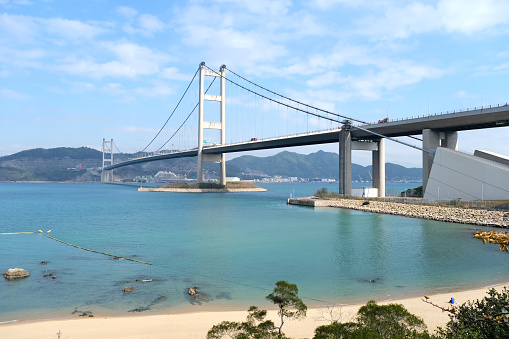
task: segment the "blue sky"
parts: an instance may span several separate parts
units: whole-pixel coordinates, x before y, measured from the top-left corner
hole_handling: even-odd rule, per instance
[[[87,146],[100,149],[103,138],[113,138],[122,152],[133,152],[143,149],[166,120],[201,61],[216,69],[222,64],[253,81],[280,93],[335,112],[367,121],[375,121],[386,116],[393,119],[509,102],[509,0],[374,1],[346,0],[293,1],[287,0],[131,1],[85,0],[0,0],[0,156],[32,148],[74,147]],[[485,131],[459,132],[459,149],[469,152],[481,148],[508,155],[509,133],[507,127]],[[387,141],[387,161],[411,167],[421,167],[421,152]],[[289,149],[303,154],[321,149],[337,152],[336,144]],[[352,161],[369,165],[371,155],[355,151]],[[273,154],[279,151],[259,151],[250,154],[258,156]]]

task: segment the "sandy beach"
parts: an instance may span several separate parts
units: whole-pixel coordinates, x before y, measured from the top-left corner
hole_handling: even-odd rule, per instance
[[[5,324],[0,325],[0,338],[63,338],[75,339],[102,338],[205,338],[208,331],[212,326],[225,320],[232,321],[244,321],[247,314],[246,310],[237,311],[200,312],[194,313],[153,315],[145,316],[109,317],[78,318],[25,323],[25,322]],[[378,304],[397,303],[402,304],[412,313],[417,315],[423,319],[431,333],[437,326],[444,326],[449,320],[448,313],[423,301],[423,296],[399,300],[377,300]],[[307,316],[301,320],[287,321],[283,328],[286,335],[295,338],[313,338],[315,327],[330,323],[330,311],[326,308],[314,308],[308,310]],[[478,289],[432,295],[428,295],[433,303],[446,308],[450,306],[448,302],[452,296],[460,304],[470,300],[483,299],[489,288]],[[334,318],[344,322],[350,320],[355,314],[361,305],[348,305],[334,308]],[[276,310],[269,310],[268,317],[278,324],[278,318]],[[499,292],[507,284],[494,286]]]

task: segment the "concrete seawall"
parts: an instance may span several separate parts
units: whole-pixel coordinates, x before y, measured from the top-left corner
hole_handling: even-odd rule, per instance
[[[197,189],[175,188],[159,188],[142,187],[138,188],[138,192],[165,192],[188,193],[224,193],[247,192],[265,192],[268,190],[261,188],[239,188],[227,189],[229,188],[221,189]]]
[[[509,228],[509,213],[498,211],[491,211],[479,209],[472,209],[452,207],[410,204],[389,202],[372,201],[367,205],[362,205],[364,200],[347,199],[331,200],[325,200],[309,198],[296,198],[287,200],[287,204],[317,207],[330,207],[352,209],[368,212],[396,215],[440,221],[486,226]]]

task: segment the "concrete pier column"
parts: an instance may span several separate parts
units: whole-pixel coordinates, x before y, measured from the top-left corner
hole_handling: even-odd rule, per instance
[[[458,150],[458,132],[455,131],[451,132],[441,132],[436,130],[428,129],[423,129],[423,149],[429,150],[434,152],[437,147],[442,147],[451,149]],[[433,162],[433,156],[427,152],[423,152],[423,191],[425,191]]]
[[[377,142],[377,151],[372,151],[372,155],[373,185],[374,188],[378,188],[378,197],[385,197],[385,139],[383,138]]]
[[[422,134],[423,138],[423,149],[427,150],[434,151],[440,146],[439,132],[435,130],[429,129],[424,129]],[[433,161],[433,156],[427,152],[422,152],[423,160],[423,191],[425,191],[428,179],[430,174]]]
[[[441,143],[441,147],[444,147],[458,151],[458,132],[441,132],[440,135]]]
[[[352,150],[351,141],[351,133],[349,129],[343,129],[339,134],[339,190],[338,194],[343,195],[351,195],[351,148]]]

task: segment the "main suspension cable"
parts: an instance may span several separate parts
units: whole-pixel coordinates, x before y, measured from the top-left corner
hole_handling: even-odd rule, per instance
[[[369,123],[361,120],[345,116],[335,113],[319,108],[310,105],[293,99],[280,94],[270,90],[253,82],[246,78],[238,74],[226,67],[225,67],[228,71],[232,73],[238,77],[249,83],[266,91],[288,100],[296,103],[322,112],[340,117],[346,119],[358,122],[364,124],[368,125]],[[412,136],[407,136],[419,141],[423,141],[416,137]],[[231,81],[227,78],[225,77],[226,80]],[[312,114],[313,113],[307,112],[306,113]],[[300,111],[304,112],[306,111],[301,110]],[[322,116],[316,115],[314,115],[320,117]],[[330,119],[329,119],[331,121],[335,121]]]
[[[323,119],[329,120],[335,122],[339,122],[335,119],[334,119],[317,114],[306,111],[302,109],[297,108],[279,101],[272,99],[262,94],[256,92],[241,85],[230,79],[226,77],[224,77],[224,79],[251,93],[268,100],[282,105],[288,108],[291,108],[295,110],[300,111],[304,113],[313,115]],[[340,114],[331,113],[324,111],[325,112],[330,114],[348,119],[350,119],[348,117],[339,115]],[[222,75],[218,72],[205,65],[209,70],[221,76]],[[342,121],[341,124],[343,124]]]
[[[199,102],[198,102],[190,113],[180,126],[173,134],[156,152],[162,149],[176,134],[183,126],[191,116],[199,105]],[[214,82],[216,78],[214,76],[214,78],[206,90],[205,92],[206,94]]]
[[[199,68],[198,68],[195,73],[193,77],[179,101],[171,114],[159,131],[156,135],[151,141],[141,152],[144,152],[154,141],[162,131],[169,121],[179,106],[180,104],[187,92],[194,80],[199,71]]]

